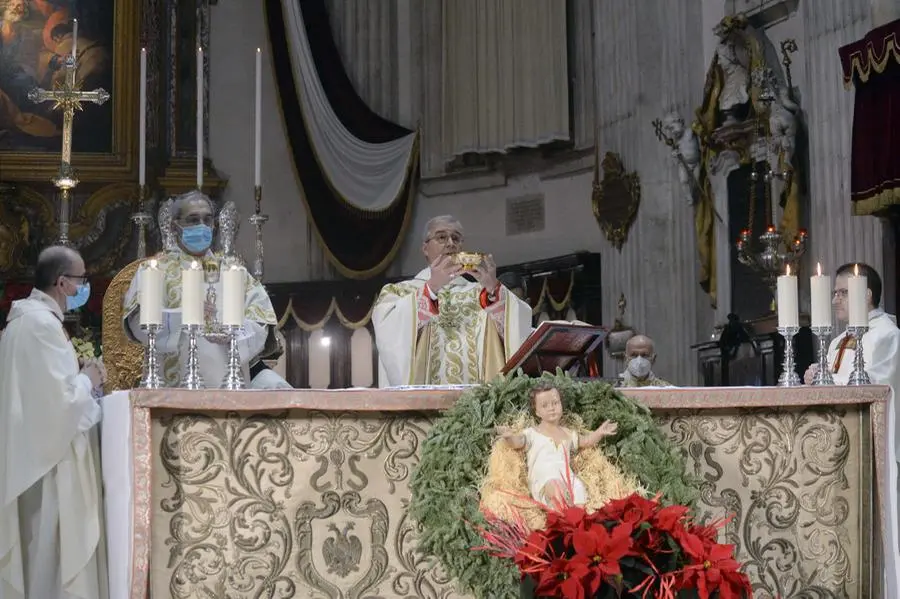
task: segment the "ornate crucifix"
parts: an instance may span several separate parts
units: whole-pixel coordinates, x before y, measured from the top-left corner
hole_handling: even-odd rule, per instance
[[[91,91],[80,91],[80,83],[76,82],[76,67],[74,54],[66,57],[64,66],[66,74],[64,83],[55,85],[53,91],[37,88],[30,90],[27,95],[28,99],[36,104],[49,101],[55,102],[53,110],[63,110],[63,134],[60,169],[53,182],[60,192],[59,236],[57,243],[61,245],[71,245],[68,237],[69,223],[69,204],[72,190],[77,186],[78,182],[71,164],[72,128],[75,110],[82,110],[82,102],[91,102],[101,106],[111,97],[107,91],[101,88]]]

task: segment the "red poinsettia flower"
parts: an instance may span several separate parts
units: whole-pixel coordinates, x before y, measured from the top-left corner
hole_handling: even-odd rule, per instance
[[[647,499],[635,493],[622,499],[610,501],[596,512],[596,518],[603,520],[610,520],[624,522],[629,522],[635,525],[642,522],[647,522],[659,508],[659,502],[655,499]]]
[[[543,570],[538,574],[536,595],[544,597],[563,597],[567,599],[586,599],[592,596],[600,584],[598,575],[591,570],[589,561],[580,555],[569,558],[563,557],[556,558]]]
[[[696,588],[700,599],[708,599],[714,591],[718,591],[720,599],[743,599],[750,596],[751,588],[748,577],[739,570],[740,565],[733,557],[734,546],[712,543],[703,543],[696,535],[685,535],[682,541],[685,552],[692,557],[692,564],[683,569],[681,578],[682,588]]]
[[[586,557],[591,563],[593,568],[604,578],[616,575],[622,575],[619,561],[623,557],[632,553],[632,538],[633,526],[629,523],[623,523],[616,526],[609,532],[604,526],[595,526],[586,531],[576,531],[573,536],[573,544],[576,555]]]

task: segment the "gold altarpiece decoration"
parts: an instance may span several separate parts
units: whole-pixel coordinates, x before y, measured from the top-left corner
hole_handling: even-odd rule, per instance
[[[607,152],[600,164],[598,150],[595,154],[594,180],[592,187],[592,207],[594,216],[610,243],[620,252],[627,238],[629,231],[636,218],[640,202],[640,186],[638,174],[634,172],[626,172],[621,157],[614,152]],[[602,178],[599,174],[602,168]]]
[[[74,246],[84,255],[90,275],[110,276],[133,259],[136,234],[130,217],[139,205],[138,168],[139,48],[147,48],[149,77],[147,87],[147,182],[153,193],[147,207],[152,211],[155,200],[195,188],[195,110],[183,110],[183,106],[195,106],[196,75],[194,58],[199,31],[200,44],[209,47],[209,0],[188,3],[175,0],[103,0],[113,14],[108,24],[109,88],[111,99],[103,108],[111,112],[103,151],[81,152],[76,145],[91,134],[93,115],[76,115],[76,144],[70,160],[79,180],[78,192],[73,195],[69,236]],[[59,173],[60,155],[57,145],[51,150],[0,147],[0,278],[29,280],[38,251],[60,237],[56,192],[51,181]],[[208,159],[204,168],[204,191],[215,198],[220,195],[226,183]],[[209,60],[204,65],[206,116],[208,112]],[[160,246],[159,231],[153,228],[151,244]],[[81,18],[78,25],[84,32],[92,26]],[[207,117],[202,125],[208,139]]]

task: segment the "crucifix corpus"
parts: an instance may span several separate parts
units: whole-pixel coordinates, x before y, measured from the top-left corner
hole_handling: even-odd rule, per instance
[[[110,94],[102,88],[90,91],[82,91],[76,79],[76,55],[77,47],[73,45],[72,54],[66,57],[64,66],[66,75],[64,83],[55,85],[53,91],[35,87],[27,93],[28,99],[34,103],[55,102],[53,110],[63,110],[63,134],[60,169],[52,181],[59,191],[60,197],[59,236],[56,242],[60,245],[71,245],[68,234],[69,230],[69,207],[72,190],[79,184],[71,164],[72,130],[75,111],[82,110],[82,102],[91,102],[100,106],[110,98]],[[74,29],[76,34],[74,38],[77,42],[77,22]]]

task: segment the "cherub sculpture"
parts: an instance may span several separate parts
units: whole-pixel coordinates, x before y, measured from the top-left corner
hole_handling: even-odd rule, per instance
[[[699,200],[701,192],[699,183],[700,175],[701,152],[698,137],[690,127],[686,127],[683,118],[676,112],[667,113],[661,122],[660,133],[665,141],[672,149],[672,154],[678,163],[679,169],[679,178],[689,199],[691,206]]]

